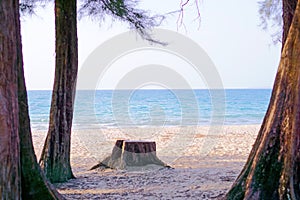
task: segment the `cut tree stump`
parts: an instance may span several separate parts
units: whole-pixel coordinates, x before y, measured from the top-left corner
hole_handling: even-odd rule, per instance
[[[137,141],[121,140],[117,140],[113,149],[111,155],[106,158],[101,162],[90,169],[92,170],[98,168],[124,169],[127,169],[131,167],[141,167],[149,165],[155,165],[169,168],[171,167],[167,165],[158,158],[156,154],[156,143],[153,141]]]

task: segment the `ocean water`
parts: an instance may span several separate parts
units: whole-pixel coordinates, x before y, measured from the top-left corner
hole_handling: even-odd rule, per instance
[[[87,91],[77,91],[75,105],[73,125],[73,129],[89,129],[115,127],[127,127],[168,126],[179,126],[220,124],[233,125],[256,124],[261,123],[266,112],[270,97],[271,90],[267,89],[236,89],[234,90],[137,90],[123,90],[115,91],[109,90]],[[50,104],[51,100],[51,91],[28,91],[29,106],[32,130],[45,130],[48,128]]]

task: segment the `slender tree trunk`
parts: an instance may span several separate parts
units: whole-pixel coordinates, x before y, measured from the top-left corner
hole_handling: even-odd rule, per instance
[[[30,125],[30,121],[28,107],[27,93],[24,75],[23,62],[22,49],[21,36],[22,35],[18,34],[17,42],[18,60],[18,94],[19,116],[19,127],[20,149],[21,164],[22,186],[22,199],[44,199],[42,200],[51,199],[64,199],[56,190],[51,184],[49,184],[38,163],[35,155],[32,141],[32,137]],[[20,27],[19,20],[16,27]]]
[[[0,199],[10,200],[19,199],[21,198],[21,181],[20,160],[19,153],[20,155],[19,144],[20,146],[18,131],[18,112],[17,89],[17,66],[18,62],[17,57],[17,45],[16,41],[18,33],[18,30],[14,23],[19,20],[18,1],[16,0],[9,1],[0,1],[0,76],[0,149]]]
[[[32,140],[32,136],[30,126],[30,122],[28,109],[27,94],[25,83],[23,68],[23,64],[20,63],[18,73],[18,89],[19,111],[19,126],[20,148],[21,164],[22,186],[22,198],[25,199],[64,199],[56,190],[51,184],[49,184],[38,163],[35,155]]]
[[[279,68],[277,73],[271,98],[268,110],[255,143],[244,168],[227,195],[225,199],[270,199],[274,200],[279,199],[283,200],[288,199],[295,200],[300,198],[300,102],[300,0],[297,5],[292,24],[287,37],[281,57]]]
[[[63,182],[74,177],[70,165],[70,146],[74,99],[76,88],[76,82],[78,66],[77,24],[76,7],[76,0],[55,0],[55,14],[56,36],[56,58],[55,77],[51,104],[49,128],[47,136],[41,158],[40,163],[48,179],[52,182]]]

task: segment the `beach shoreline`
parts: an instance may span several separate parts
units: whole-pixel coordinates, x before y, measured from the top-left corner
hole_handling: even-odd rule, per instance
[[[184,198],[193,199],[217,199],[224,195],[231,185],[241,170],[249,154],[261,125],[226,125],[221,128],[219,127],[202,126],[166,127],[146,127],[108,128],[96,130],[73,130],[72,135],[71,160],[72,169],[77,178],[66,183],[57,185],[59,191],[68,199],[91,199],[95,198],[108,199],[180,199]],[[89,171],[89,169],[110,154],[117,139],[140,140],[151,140],[156,142],[157,148],[157,154],[160,159],[175,169],[165,169],[157,171],[132,171],[110,170],[101,171],[97,170]],[[33,131],[33,140],[37,158],[40,155],[47,131]]]

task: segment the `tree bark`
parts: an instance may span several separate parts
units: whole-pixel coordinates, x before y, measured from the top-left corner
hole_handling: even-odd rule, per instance
[[[16,26],[16,21],[19,20],[18,1],[16,0],[12,0],[10,1],[0,1],[0,76],[0,153],[0,199],[10,200],[21,199],[21,187],[20,154],[19,144],[20,145],[18,130],[18,115],[17,86],[17,66],[18,62],[17,55],[17,45],[16,40],[19,33]]]
[[[64,199],[56,191],[53,187],[48,184],[39,167],[33,150],[28,111],[27,95],[26,91],[23,68],[23,62],[19,15],[19,1],[1,1],[0,6],[0,37],[0,95],[0,156],[0,169],[1,173],[0,182],[0,199]]]
[[[74,99],[76,88],[76,84],[78,65],[77,27],[76,0],[55,0],[55,15],[56,37],[56,56],[55,77],[51,104],[49,128],[40,161],[41,166],[47,178],[52,182],[63,182],[74,177],[70,164],[70,146]]]
[[[19,34],[17,39],[18,63],[18,94],[19,116],[19,127],[20,149],[21,166],[22,184],[22,199],[64,199],[48,181],[42,171],[37,161],[33,146],[29,114],[27,93],[24,75],[23,62],[22,50],[21,35]],[[20,27],[20,23],[15,26]]]
[[[127,165],[128,166],[144,166],[149,164],[153,164],[161,166],[166,166],[165,162],[164,164],[160,159],[159,160],[156,154],[156,143],[151,141],[123,141],[123,146],[121,158],[122,162],[121,164],[125,169]]]
[[[282,0],[282,7],[283,13],[282,17],[283,19],[283,27],[282,44],[282,51],[284,47],[288,34],[289,30],[291,26],[292,22],[296,7],[297,3],[298,0]]]
[[[267,112],[255,143],[244,168],[227,195],[226,199],[281,199],[279,200],[290,199],[295,200],[300,198],[300,123],[300,75],[300,0],[297,5],[292,24],[287,37],[282,53],[279,68],[276,77],[269,106]]]
[[[98,164],[92,167],[91,170],[104,167],[104,168],[119,169],[126,169],[129,167],[139,167],[148,165],[152,164],[164,167],[171,168],[167,165],[158,158],[156,154],[156,143],[153,141],[133,141],[121,140],[117,140],[113,149],[111,155],[106,158]]]

